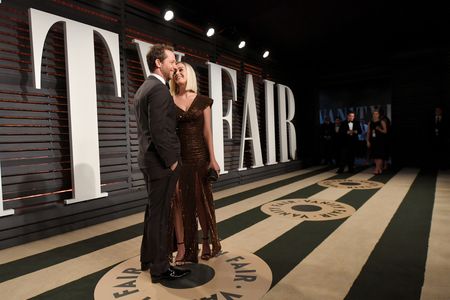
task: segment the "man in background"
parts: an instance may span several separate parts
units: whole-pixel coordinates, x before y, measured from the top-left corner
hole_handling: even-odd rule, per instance
[[[344,172],[345,167],[348,166],[348,172],[353,173],[354,171],[354,165],[355,157],[358,145],[358,135],[361,134],[361,127],[359,121],[355,120],[355,112],[348,112],[347,119],[343,121],[339,129],[339,133],[341,144],[341,159],[339,168],[337,172],[340,173]]]
[[[333,123],[330,122],[330,118],[329,117],[325,117],[324,122],[320,125],[319,130],[320,145],[319,146],[321,157],[321,161],[325,164],[332,164],[333,152],[333,143],[332,139],[334,132],[334,127]]]
[[[442,106],[437,106],[435,109],[434,119],[432,121],[433,126],[430,134],[432,137],[431,142],[432,152],[430,153],[432,161],[434,167],[438,169],[447,169],[449,166],[449,159],[450,127],[449,129],[450,124]]]

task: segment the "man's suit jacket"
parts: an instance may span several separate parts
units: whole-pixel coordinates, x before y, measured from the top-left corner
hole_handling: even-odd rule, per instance
[[[167,88],[160,80],[153,76],[149,76],[137,91],[134,98],[135,112],[138,130],[139,149],[138,160],[140,168],[151,168],[151,179],[160,178],[166,176],[171,172],[170,167],[172,165],[180,159],[180,145],[178,137],[176,133],[176,113],[174,101]]]
[[[346,120],[341,123],[341,125],[339,129],[339,134],[341,138],[341,142],[342,142],[346,145],[351,145],[358,142],[358,135],[362,133],[361,128],[359,121],[354,120],[353,123],[353,128],[354,132],[355,130],[358,132],[351,135],[350,136],[347,132],[351,129],[349,129],[349,124],[347,120]]]
[[[448,120],[445,115],[441,115],[441,119],[438,123],[436,120],[436,115],[433,119],[433,128],[431,133],[432,135],[435,139],[439,139],[444,141],[450,138],[450,128]]]
[[[321,124],[319,128],[319,132],[320,138],[328,140],[330,140],[333,135],[335,134],[334,130],[334,124],[330,122],[330,123],[326,124],[325,122]]]

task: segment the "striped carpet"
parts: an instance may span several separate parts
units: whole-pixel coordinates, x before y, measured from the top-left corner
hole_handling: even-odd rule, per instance
[[[450,299],[450,172],[430,172],[417,169],[403,169],[380,175],[372,175],[368,169],[354,174],[336,174],[335,170],[319,167],[313,167],[214,193],[219,234],[222,240],[223,254],[207,262],[186,266],[192,269],[192,276],[171,286],[151,285],[148,274],[138,271],[139,263],[138,258],[142,229],[143,213],[137,214],[23,245],[0,251],[0,293],[2,299],[95,299],[123,299],[352,299]]]

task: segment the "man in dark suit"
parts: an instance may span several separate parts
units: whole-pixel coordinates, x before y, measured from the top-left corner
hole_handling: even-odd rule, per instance
[[[437,106],[435,109],[435,115],[434,115],[432,131],[430,132],[432,137],[432,150],[431,157],[433,162],[433,166],[438,169],[448,169],[449,165],[448,157],[450,140],[450,125],[448,121],[447,117],[444,113],[444,110],[442,106]]]
[[[346,165],[348,166],[348,171],[353,174],[354,170],[354,164],[355,156],[358,145],[358,135],[361,134],[361,127],[359,121],[356,121],[354,112],[348,112],[346,120],[342,122],[339,131],[341,146],[341,159],[339,168],[337,172],[342,173]]]
[[[335,165],[339,167],[341,163],[341,137],[339,134],[339,130],[342,123],[342,120],[338,117],[336,117],[335,122],[333,128],[332,140],[333,148],[333,157],[335,160]]]
[[[173,280],[187,275],[190,271],[171,267],[169,263],[169,218],[171,202],[179,175],[180,146],[176,131],[176,113],[174,103],[165,82],[171,79],[176,71],[176,61],[172,47],[158,44],[153,46],[147,55],[147,60],[152,73],[144,82],[135,94],[135,110],[138,132],[139,147],[138,162],[144,177],[148,194],[148,202],[145,213],[144,228],[141,249],[141,270],[150,270],[152,282],[156,283],[165,280]]]
[[[330,164],[332,163],[333,153],[333,143],[332,139],[334,132],[334,124],[332,123],[331,122],[329,117],[327,116],[322,124],[321,123],[319,129],[319,133],[320,143],[319,148],[321,156],[321,163],[323,158],[323,164]]]

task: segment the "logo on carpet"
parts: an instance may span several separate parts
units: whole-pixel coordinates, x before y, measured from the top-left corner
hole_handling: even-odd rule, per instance
[[[270,288],[272,281],[272,274],[268,265],[261,259],[254,254],[235,249],[222,252],[219,256],[208,261],[201,261],[197,264],[185,264],[183,268],[191,269],[191,273],[185,277],[177,280],[155,284],[151,282],[149,271],[140,271],[139,255],[117,265],[105,274],[97,284],[94,294],[94,299],[134,299],[145,300],[168,299],[174,300],[179,299],[260,299]]]
[[[287,199],[285,200],[279,200],[270,202],[262,206],[261,210],[265,213],[272,216],[278,216],[300,220],[321,221],[328,220],[332,220],[344,218],[351,216],[355,211],[353,207],[344,203],[331,201],[308,199]]]
[[[380,182],[374,181],[365,180],[351,179],[334,179],[330,180],[326,180],[319,182],[318,181],[318,185],[325,187],[330,187],[342,189],[355,189],[359,190],[370,189],[377,189],[383,187],[384,184]]]

